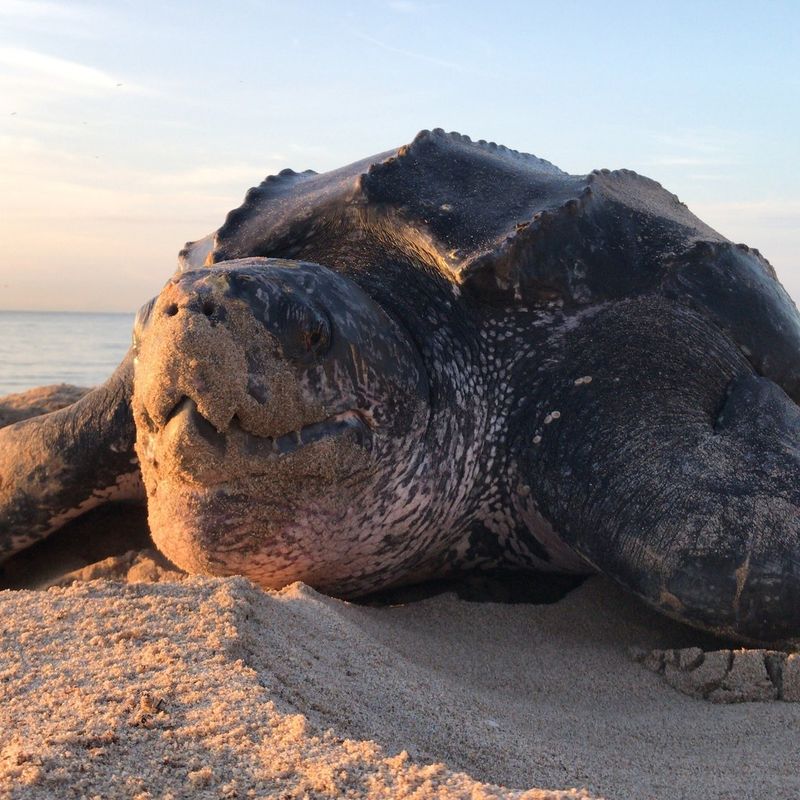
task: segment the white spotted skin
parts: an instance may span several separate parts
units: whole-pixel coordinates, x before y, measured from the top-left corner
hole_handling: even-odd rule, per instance
[[[437,329],[421,349],[431,383],[446,400],[441,406],[436,404],[424,430],[405,452],[398,451],[397,442],[385,442],[385,449],[375,455],[379,463],[392,466],[375,487],[364,493],[366,501],[350,511],[342,527],[359,533],[358,539],[370,551],[375,541],[398,542],[404,556],[400,559],[390,546],[384,554],[385,562],[372,565],[369,575],[363,574],[350,584],[337,587],[338,592],[360,594],[395,584],[439,575],[468,532],[476,512],[486,467],[486,442],[492,435],[486,410],[491,406],[487,385],[475,363],[468,342],[454,339],[444,317],[430,310],[427,319]],[[350,558],[359,547],[346,538],[342,543],[343,552]],[[385,403],[385,398],[376,398],[376,403]]]
[[[523,307],[507,309],[506,314],[497,314],[478,322],[478,353],[477,372],[482,390],[481,405],[487,411],[482,430],[482,446],[472,448],[475,465],[475,485],[473,490],[472,527],[446,557],[453,569],[501,567],[586,574],[595,570],[562,541],[558,533],[542,515],[535,501],[536,489],[520,471],[514,452],[509,429],[513,409],[524,397],[524,385],[517,379],[521,365],[534,374],[549,365],[547,355],[550,348],[542,347],[540,338],[562,328],[570,329],[576,325],[574,319],[564,317],[560,309],[530,310]],[[557,424],[561,411],[543,406],[537,411],[541,428]],[[542,439],[538,433],[531,442],[534,447]],[[591,380],[582,378],[577,386],[587,385]],[[480,542],[481,537],[488,540],[483,547]]]
[[[358,596],[390,586],[478,567],[510,566],[535,570],[588,571],[587,565],[566,548],[535,506],[536,490],[518,470],[511,419],[520,401],[520,389],[553,359],[553,349],[541,346],[562,315],[560,308],[532,311],[516,309],[490,314],[460,295],[451,280],[441,275],[418,275],[410,282],[407,271],[398,271],[395,284],[382,272],[379,285],[357,284],[388,318],[378,322],[369,302],[319,267],[301,265],[281,279],[303,281],[321,281],[328,307],[339,336],[336,353],[317,364],[294,368],[300,403],[324,417],[353,408],[373,426],[367,455],[332,449],[325,457],[325,444],[305,445],[259,477],[260,462],[240,459],[239,468],[205,450],[201,471],[180,478],[181,467],[160,477],[155,462],[180,464],[182,457],[159,456],[158,434],[147,430],[134,390],[134,412],[140,432],[137,446],[145,475],[154,541],[174,561],[187,570],[219,574],[245,574],[264,587],[278,587],[299,579],[339,596]],[[206,279],[186,272],[179,289],[169,289],[155,306],[156,319],[181,319],[156,316],[176,301],[190,303],[194,288]],[[560,412],[543,400],[540,429],[557,427]],[[329,474],[317,469],[320,463],[346,463],[353,456],[352,472]],[[259,266],[241,261],[224,267],[233,280]],[[426,379],[427,399],[421,399],[414,349]],[[154,365],[138,363],[137,372],[152,382]],[[181,442],[174,428],[164,442]],[[273,280],[269,267],[257,280]],[[215,302],[227,303],[224,293]]]
[[[463,310],[445,302],[428,306],[427,319],[432,329],[421,351],[432,383],[446,399],[431,419],[422,459],[416,454],[408,454],[414,469],[402,469],[402,457],[392,478],[390,495],[398,501],[378,514],[373,506],[366,509],[351,523],[362,530],[371,528],[376,537],[393,533],[396,520],[403,517],[406,536],[414,539],[420,567],[411,575],[408,564],[388,582],[395,583],[468,569],[501,567],[587,574],[595,569],[568,547],[540,512],[535,502],[535,489],[519,471],[509,431],[511,413],[520,400],[520,386],[515,376],[521,365],[533,373],[545,368],[539,336],[545,337],[564,326],[566,333],[577,325],[573,319],[565,318],[560,309],[540,311],[509,309],[506,314],[483,318],[477,314],[461,327],[453,322]],[[556,425],[561,412],[544,406],[538,411],[542,424]],[[576,385],[583,389],[591,381],[582,380]],[[380,581],[370,588],[380,588]]]

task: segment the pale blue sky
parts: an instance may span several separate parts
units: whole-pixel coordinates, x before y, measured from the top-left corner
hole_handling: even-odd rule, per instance
[[[443,127],[537,154],[576,174],[598,167],[628,167],[658,179],[724,235],[762,249],[796,300],[800,294],[800,2],[429,2],[237,2],[0,0],[0,309],[132,310],[158,291],[171,272],[180,245],[217,227],[250,185],[283,168],[326,170],[408,142],[420,128]]]

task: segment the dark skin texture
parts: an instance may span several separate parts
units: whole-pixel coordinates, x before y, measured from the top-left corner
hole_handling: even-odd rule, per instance
[[[748,642],[778,642],[800,633],[800,315],[759,251],[733,244],[700,221],[659,184],[625,170],[570,177],[546,162],[487,143],[437,131],[421,133],[411,145],[323,175],[286,171],[254,188],[214,236],[186,246],[179,257],[181,270],[201,270],[245,258],[270,281],[279,259],[322,265],[361,290],[397,324],[398,343],[419,354],[427,382],[430,422],[413,455],[405,442],[402,459],[419,458],[428,514],[415,510],[382,537],[375,551],[387,556],[403,543],[428,541],[400,575],[377,562],[374,573],[395,584],[478,566],[603,572],[665,613],[701,628]],[[114,379],[68,409],[0,430],[0,553],[10,554],[45,535],[91,496],[101,503],[132,459],[131,376],[125,364]],[[313,349],[322,324],[315,314],[286,316],[284,331],[280,314],[268,320],[273,335],[295,343],[286,363],[300,364]],[[377,481],[384,513],[397,496],[406,504],[418,491],[404,476],[399,490],[387,479]],[[347,595],[380,588],[375,582],[347,583]],[[267,313],[256,296],[249,301],[255,318]],[[323,309],[330,298],[308,296],[313,307]],[[224,328],[225,299],[213,309]],[[464,439],[451,453],[443,448],[458,435]],[[440,527],[426,539],[432,519]]]
[[[775,383],[756,375],[740,351],[700,315],[659,298],[647,297],[614,305],[574,332],[559,352],[570,373],[559,370],[533,391],[518,417],[516,447],[543,512],[569,544],[596,566],[667,614],[729,636],[756,641],[773,641],[795,634],[800,596],[800,564],[797,557],[800,498],[798,459],[799,409]],[[530,423],[543,393],[548,405],[561,411],[560,420],[538,428]],[[599,336],[618,331],[618,346],[611,355],[598,346]],[[570,375],[593,375],[592,384],[575,386]],[[539,430],[543,439],[534,449],[526,445]]]

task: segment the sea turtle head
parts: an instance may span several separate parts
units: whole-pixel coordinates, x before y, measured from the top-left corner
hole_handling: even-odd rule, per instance
[[[179,274],[138,315],[134,333],[135,365],[133,408],[137,431],[136,447],[148,496],[149,518],[155,544],[186,571],[223,575],[244,574],[264,587],[278,587],[299,579],[323,589],[351,595],[385,582],[376,573],[392,571],[405,556],[392,546],[389,525],[407,501],[402,488],[419,465],[417,456],[429,416],[428,383],[419,353],[403,327],[351,281],[318,264],[251,257]]]

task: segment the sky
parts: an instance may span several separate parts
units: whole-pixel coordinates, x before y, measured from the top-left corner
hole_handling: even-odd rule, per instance
[[[633,169],[661,182],[722,235],[760,248],[796,301],[800,296],[800,2],[623,2],[537,2],[433,2],[390,0],[370,2],[105,0],[0,0],[0,309],[132,311],[158,292],[173,270],[180,246],[217,228],[249,187],[286,167],[324,171],[409,142],[419,129],[441,127],[531,152],[579,175],[600,167]]]

